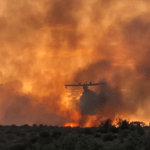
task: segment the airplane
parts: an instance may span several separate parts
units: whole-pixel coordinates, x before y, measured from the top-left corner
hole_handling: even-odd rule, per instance
[[[105,82],[99,83],[93,83],[92,82],[83,84],[82,83],[76,84],[66,84],[65,87],[67,88],[69,86],[82,86],[84,90],[84,91],[88,90],[88,86],[94,86],[98,85],[107,84]]]

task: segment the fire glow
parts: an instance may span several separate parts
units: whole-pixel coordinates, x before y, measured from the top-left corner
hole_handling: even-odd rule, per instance
[[[72,127],[70,128],[76,127],[79,125],[75,123],[67,123],[63,126],[66,127]]]
[[[34,1],[26,0],[3,0],[0,4],[0,69],[0,83],[4,84],[0,88],[0,99],[1,109],[0,124],[15,124],[19,125],[24,124],[44,124],[62,126],[81,126],[85,127],[98,126],[101,120],[109,118],[113,120],[118,118],[142,121],[149,124],[149,113],[150,107],[149,103],[150,77],[150,59],[149,61],[150,47],[149,41],[150,35],[150,22],[149,18],[150,10],[150,1],[139,0],[131,3],[129,0],[124,0],[120,1],[116,0],[111,1],[95,0],[38,0]],[[89,88],[94,92],[98,94],[104,92],[107,97],[107,99],[104,105],[94,105],[95,101],[91,101],[91,109],[87,104],[81,106],[81,97],[83,93],[83,89],[79,87],[65,89],[65,84],[76,83],[80,82],[84,83],[89,82],[99,82],[104,79],[107,83],[106,89],[99,87]],[[96,110],[96,113],[92,115],[81,113],[82,106],[90,111]],[[103,99],[101,95],[99,100]]]

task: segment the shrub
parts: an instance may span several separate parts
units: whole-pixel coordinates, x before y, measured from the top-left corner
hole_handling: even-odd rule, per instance
[[[137,133],[140,135],[144,135],[145,133],[144,129],[139,125],[137,125]]]
[[[119,141],[120,143],[124,143],[123,135],[122,131],[119,135]]]
[[[12,132],[18,136],[20,135],[20,131],[17,130]]]
[[[26,135],[26,133],[19,131],[14,131],[13,134],[17,135],[15,136],[25,137]]]
[[[6,143],[7,142],[6,139],[1,139],[0,142],[2,143]]]
[[[106,147],[103,149],[102,150],[126,150],[124,147],[124,145],[119,143],[114,143],[112,147],[112,143],[111,145],[108,145],[110,146],[106,148]],[[102,149],[98,149],[100,150]],[[129,148],[128,150],[130,150]]]
[[[118,128],[117,128],[114,126],[110,126],[108,131],[114,133],[118,133]]]
[[[20,133],[19,134],[20,137],[25,137],[27,135],[23,132],[22,132]]]
[[[41,137],[45,138],[50,136],[50,133],[48,132],[44,132],[46,131],[42,132],[38,135]]]
[[[103,137],[103,140],[104,142],[109,141],[113,141],[114,139],[113,134],[109,132],[110,133],[106,133]]]
[[[33,127],[37,127],[37,125],[35,124],[33,124]]]
[[[114,138],[118,138],[118,134],[117,136],[115,133]]]
[[[128,150],[128,149],[131,150],[129,149],[134,150],[140,150],[144,149],[146,143],[144,142],[146,141],[142,140],[144,139],[137,136],[132,137],[134,136],[130,136],[127,140],[126,145],[125,143],[125,148]]]
[[[96,138],[99,138],[103,136],[101,134],[97,134],[93,136]]]
[[[78,128],[80,129],[77,129],[76,133],[77,131],[77,133],[82,135],[83,134],[86,132],[86,129],[82,128]]]
[[[76,136],[67,136],[63,138],[61,138],[60,142],[62,140],[60,147],[61,147],[61,150],[75,150],[75,146],[78,140],[78,137]]]
[[[135,126],[140,125],[142,127],[146,127],[146,124],[143,122],[136,121],[134,122],[129,123]]]
[[[43,124],[39,124],[39,127],[42,128],[45,126]]]
[[[135,131],[136,129],[136,127],[135,126],[131,124],[129,127],[130,132],[131,131]]]
[[[21,138],[17,138],[16,141],[15,139],[16,143],[23,143],[29,140],[25,137]]]
[[[57,138],[58,138],[63,134],[59,131],[53,131],[52,136],[52,137]]]
[[[6,137],[7,140],[14,140],[15,138],[16,137],[12,134],[8,135]]]
[[[127,129],[122,131],[122,136],[123,138],[127,138],[128,134],[129,136],[129,131]]]
[[[24,150],[28,147],[24,144],[19,144],[12,146],[10,150]]]
[[[0,125],[0,129],[4,128],[3,127],[3,125]]]
[[[32,137],[30,140],[31,143],[36,143],[38,139],[38,137]]]
[[[28,129],[27,128],[26,133],[30,133],[34,131],[32,129]]]
[[[40,127],[38,127],[34,129],[34,132],[38,132],[38,133],[42,132],[42,128]]]
[[[9,130],[5,131],[5,134],[12,134],[13,131]]]
[[[92,134],[92,131],[89,129],[85,129],[84,133],[87,134]]]
[[[83,137],[81,137],[76,144],[75,149],[76,150],[95,150],[99,149],[100,146],[95,142],[87,138]]]
[[[37,133],[34,131],[35,132],[31,132],[29,133],[31,137],[37,136]]]
[[[53,142],[53,140],[51,136],[47,137],[39,137],[37,138],[37,142],[41,144],[48,144]]]
[[[80,137],[76,135],[68,135],[70,136],[62,137],[61,136],[60,140],[54,140],[53,142],[46,145],[45,145],[38,143],[33,144],[34,148],[34,149],[49,150],[97,150],[101,148],[102,150],[103,146],[101,145],[99,145],[95,142],[86,137]]]
[[[102,133],[107,133],[109,131],[107,129],[103,127],[98,127],[100,128],[96,131]]]
[[[40,132],[38,139],[37,137],[37,142],[43,144],[48,144],[52,142],[52,138],[49,133],[50,132],[42,132],[41,134]]]
[[[146,137],[145,142],[146,140],[146,145],[145,143],[146,147],[145,150],[149,150],[150,144],[150,134]]]
[[[17,126],[13,124],[9,127],[12,129],[16,129],[17,127]]]
[[[98,127],[102,127],[108,130],[108,129],[112,124],[112,120],[111,119],[107,119],[107,120],[101,122],[100,126]]]
[[[25,124],[20,127],[24,128],[28,128],[31,127],[27,124]]]
[[[123,130],[130,128],[129,127],[129,122],[126,120],[122,120],[120,119],[118,123],[116,124],[118,124],[120,129]]]
[[[54,142],[51,144],[46,145],[42,146],[42,144],[39,148],[38,146],[38,149],[47,150],[60,150],[60,144],[59,143],[55,141],[56,142]],[[42,149],[42,147],[43,147],[43,148]]]

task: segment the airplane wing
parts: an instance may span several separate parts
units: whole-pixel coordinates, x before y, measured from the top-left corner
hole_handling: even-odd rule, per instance
[[[69,84],[64,86],[67,86],[65,87],[70,86],[83,86],[85,84]]]
[[[69,86],[93,86],[98,85],[107,84],[105,83],[101,82],[103,83],[94,83],[84,84],[78,83],[80,84],[71,84],[65,85],[66,87]]]
[[[85,84],[88,86],[93,86],[98,85],[107,84],[103,82],[101,83],[95,83]]]

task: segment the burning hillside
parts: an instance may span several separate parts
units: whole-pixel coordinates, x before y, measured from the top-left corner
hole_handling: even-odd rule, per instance
[[[4,0],[0,2],[0,58],[0,83],[4,84],[0,88],[0,97],[1,109],[0,124],[15,124],[19,125],[24,124],[43,124],[61,126],[68,124],[83,126],[97,126],[101,120],[109,118],[114,120],[119,117],[124,119],[137,120],[148,123],[149,119],[149,113],[150,67],[149,53],[150,55],[150,46],[149,42],[150,34],[150,28],[149,11],[150,2],[145,0],[130,1],[126,0],[119,1],[119,0],[60,0],[21,0]],[[95,93],[99,94],[99,98],[100,103],[94,105],[94,98],[89,101],[88,108],[89,112],[83,114],[81,111],[81,103],[80,98],[84,98],[83,91],[81,87],[65,89],[64,85],[67,83],[86,82],[101,82],[104,78],[107,83],[107,87],[97,87],[89,88]],[[107,98],[103,106],[100,104],[104,94]],[[82,107],[86,108],[86,103]]]

